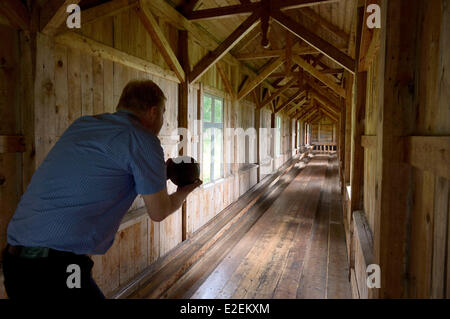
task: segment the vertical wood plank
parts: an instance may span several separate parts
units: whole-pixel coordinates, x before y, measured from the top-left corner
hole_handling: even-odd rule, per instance
[[[103,60],[97,57],[92,57],[93,84],[93,114],[99,114],[104,113],[105,109],[104,108],[104,79],[103,64]]]
[[[445,298],[446,251],[447,245],[448,222],[449,186],[449,181],[440,177],[436,177],[434,195],[435,193],[434,204],[434,220],[433,243],[432,277],[431,290],[431,297],[435,299],[440,299]]]
[[[69,88],[68,93],[68,124],[70,125],[74,121],[81,116],[82,107],[81,88],[81,55],[79,50],[69,48],[67,49],[68,59],[68,80],[67,78]]]
[[[94,104],[93,85],[93,72],[92,63],[93,57],[87,54],[81,54],[81,83],[82,105],[81,113],[83,116],[88,115],[93,115],[94,113],[93,102]]]
[[[55,89],[56,99],[55,103],[56,123],[56,135],[61,136],[68,126],[68,120],[69,104],[68,97],[69,93],[68,80],[68,67],[67,48],[61,45],[55,45]]]

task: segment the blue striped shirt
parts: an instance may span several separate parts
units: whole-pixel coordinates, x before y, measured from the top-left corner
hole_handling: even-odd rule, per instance
[[[7,230],[7,240],[11,245],[34,246],[46,247],[64,251],[69,251],[79,254],[104,254],[112,245],[121,220],[138,194],[151,194],[161,191],[166,185],[166,172],[163,152],[159,139],[143,127],[135,116],[127,111],[119,111],[113,114],[104,114],[93,116],[84,116],[76,120],[64,133],[51,150],[34,175],[26,191],[22,197]]]

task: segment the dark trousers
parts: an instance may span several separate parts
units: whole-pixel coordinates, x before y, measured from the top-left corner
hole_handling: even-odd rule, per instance
[[[4,283],[7,295],[11,299],[99,299],[104,299],[105,297],[92,278],[91,271],[94,264],[92,260],[86,255],[78,255],[71,253],[52,250],[49,251],[48,257],[30,258],[19,257],[11,254],[6,250],[3,253],[3,263]]]

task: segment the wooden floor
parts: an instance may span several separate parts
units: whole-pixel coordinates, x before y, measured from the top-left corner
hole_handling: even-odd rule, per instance
[[[219,247],[209,252],[198,262],[164,294],[163,298],[269,298],[351,298],[351,288],[348,279],[348,266],[339,190],[338,171],[336,155],[317,154],[307,163],[298,163],[296,172],[291,182],[273,199],[265,211],[252,227],[243,234],[236,236],[233,246],[226,254],[220,254],[223,248]]]

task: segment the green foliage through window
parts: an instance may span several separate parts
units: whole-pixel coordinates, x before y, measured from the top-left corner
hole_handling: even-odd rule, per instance
[[[202,178],[204,183],[213,181],[223,177],[223,145],[224,141],[223,132],[223,99],[210,95],[205,94],[203,98],[203,132],[202,143],[203,148],[202,161]]]

